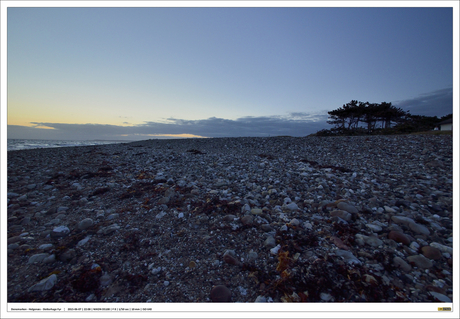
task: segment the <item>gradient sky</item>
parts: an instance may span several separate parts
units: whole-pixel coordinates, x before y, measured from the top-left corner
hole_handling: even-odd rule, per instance
[[[326,123],[328,112],[354,100],[379,103],[385,101],[416,114],[440,117],[453,112],[453,8],[358,7],[354,8],[127,8],[41,8],[9,7],[7,12],[8,96],[8,138],[83,139],[147,139],[166,135],[218,137],[225,136],[257,136],[280,135],[303,136],[331,126]]]

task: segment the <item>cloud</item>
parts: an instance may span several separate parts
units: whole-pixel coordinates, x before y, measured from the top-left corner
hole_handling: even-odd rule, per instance
[[[235,120],[213,117],[206,119],[192,120],[169,118],[161,122],[148,121],[142,124],[130,126],[124,126],[97,124],[73,124],[38,122],[31,122],[36,127],[32,127],[8,125],[8,138],[20,138],[59,139],[74,139],[78,140],[95,139],[112,139],[135,140],[162,136],[186,134],[195,136],[208,137],[269,136],[285,135],[294,136],[305,136],[328,127],[327,120],[327,112],[320,114],[298,113],[290,113],[286,116],[280,116],[242,117]]]
[[[418,97],[406,100],[398,101],[393,102],[393,106],[394,105],[401,108],[406,111],[409,111],[413,115],[436,116],[441,117],[445,115],[453,113],[453,88],[447,88],[419,95]]]

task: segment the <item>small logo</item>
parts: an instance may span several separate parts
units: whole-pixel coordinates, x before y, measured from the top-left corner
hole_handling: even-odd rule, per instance
[[[438,307],[438,311],[452,311],[451,308],[452,307]]]

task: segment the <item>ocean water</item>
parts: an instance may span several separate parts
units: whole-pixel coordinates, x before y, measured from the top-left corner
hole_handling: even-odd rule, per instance
[[[70,147],[77,146],[100,145],[110,144],[125,143],[132,142],[130,141],[106,140],[85,140],[81,141],[77,140],[50,140],[28,139],[7,139],[7,151],[18,150],[45,148]]]

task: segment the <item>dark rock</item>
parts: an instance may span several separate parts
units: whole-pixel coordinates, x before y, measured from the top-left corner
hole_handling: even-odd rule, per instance
[[[390,231],[389,235],[388,233],[388,238],[393,240],[399,243],[403,243],[404,245],[408,245],[410,244],[410,240],[407,236],[400,232],[396,231]]]
[[[213,288],[210,293],[210,299],[214,302],[231,302],[231,292],[227,287],[222,285],[218,285]]]

